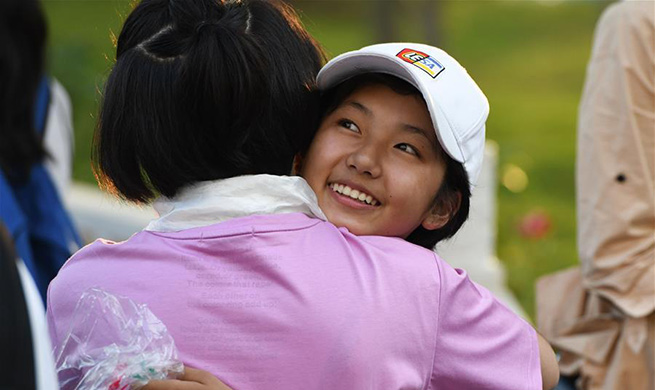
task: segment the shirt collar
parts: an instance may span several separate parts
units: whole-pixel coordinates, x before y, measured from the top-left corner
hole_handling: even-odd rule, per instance
[[[145,230],[164,232],[177,231],[205,226],[245,216],[290,213],[302,213],[314,218],[327,219],[319,207],[315,193],[303,178],[295,176],[280,176],[263,174],[234,177],[220,180],[199,182],[181,189],[174,198],[159,197],[152,205],[161,217],[149,223]]]

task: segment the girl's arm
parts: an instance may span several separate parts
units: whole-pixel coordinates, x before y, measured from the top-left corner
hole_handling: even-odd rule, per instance
[[[542,381],[543,389],[548,390],[554,388],[557,384],[559,380],[559,369],[555,354],[549,343],[537,332],[538,339],[540,360],[541,364]]]
[[[153,380],[141,389],[143,390],[232,390],[231,388],[223,383],[213,375],[210,373],[202,370],[186,367],[183,376],[178,379],[166,380]]]

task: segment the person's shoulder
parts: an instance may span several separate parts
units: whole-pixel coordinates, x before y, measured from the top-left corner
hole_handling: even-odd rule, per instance
[[[393,260],[402,260],[404,266],[408,266],[413,265],[423,267],[427,267],[436,270],[446,265],[437,255],[434,251],[411,243],[403,239],[395,237],[377,236],[359,236],[353,235],[346,231],[345,235],[350,245],[356,247],[360,247],[366,252],[373,254],[377,257]]]
[[[362,242],[373,247],[385,250],[390,250],[430,257],[434,259],[436,255],[432,250],[425,248],[409,242],[404,239],[397,237],[377,236],[373,235],[367,236],[358,236],[352,235]]]
[[[655,25],[655,2],[651,1],[621,1],[611,4],[604,10],[598,22],[598,30],[610,30],[616,32],[619,30],[631,31],[634,35],[626,35],[625,39],[633,39],[638,36],[641,39],[647,39],[652,36],[650,33],[653,29]]]
[[[606,13],[621,13],[627,20],[632,19],[653,20],[655,17],[652,12],[655,7],[655,4],[651,1],[642,1],[628,0],[614,3],[608,6]]]
[[[137,233],[127,240],[122,242],[117,242],[100,238],[86,245],[76,252],[66,261],[50,284],[48,290],[48,303],[70,303],[71,296],[76,301],[79,292],[104,280],[111,280],[122,276],[114,273],[124,269],[127,262],[134,263],[130,257],[130,252],[141,253],[137,249],[142,248],[137,243],[140,233]],[[116,249],[123,247],[122,252]]]
[[[78,266],[82,264],[86,264],[103,259],[110,258],[117,255],[115,251],[119,250],[128,251],[139,246],[145,235],[144,232],[138,232],[127,240],[123,241],[115,241],[102,238],[98,238],[82,247],[69,258],[60,269],[60,274],[62,270],[66,270],[72,266]]]
[[[87,244],[81,248],[70,257],[69,261],[76,259],[78,260],[83,259],[89,255],[89,254],[94,253],[99,250],[103,250],[105,248],[117,245],[122,245],[128,241],[115,241],[108,239],[98,238],[93,241]]]

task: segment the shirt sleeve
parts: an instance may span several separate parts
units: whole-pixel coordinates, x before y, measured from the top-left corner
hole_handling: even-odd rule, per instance
[[[437,333],[432,377],[429,389],[451,390],[462,389],[471,389],[526,390],[542,388],[538,342],[536,332],[532,326],[494,298],[488,290],[472,282],[463,270],[454,269],[437,257],[440,273],[440,290]]]

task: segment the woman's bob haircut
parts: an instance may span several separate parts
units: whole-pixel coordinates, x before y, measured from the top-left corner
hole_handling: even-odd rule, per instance
[[[197,182],[248,174],[289,175],[294,155],[312,140],[318,114],[318,99],[314,78],[326,58],[315,40],[304,30],[292,8],[279,1],[269,0],[142,0],[127,18],[118,39],[116,62],[106,84],[94,141],[94,168],[101,185],[132,201],[147,202],[159,195],[173,197],[181,187]]]

